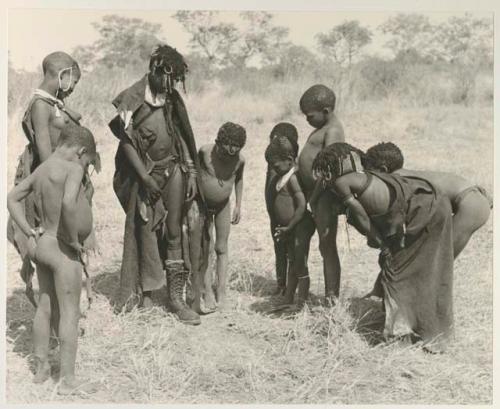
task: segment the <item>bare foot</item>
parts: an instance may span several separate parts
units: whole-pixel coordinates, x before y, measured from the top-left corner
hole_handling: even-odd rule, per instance
[[[216,310],[218,308],[217,307],[214,294],[212,293],[214,292],[208,292],[204,294],[204,300],[205,310],[209,312],[212,312]]]
[[[149,310],[153,308],[154,306],[152,299],[148,296],[144,296],[143,299],[141,307],[142,309]]]
[[[64,396],[83,393],[84,394],[89,394],[97,392],[97,385],[94,383],[79,379],[74,378],[70,381],[66,379],[61,380],[58,389],[58,394]]]
[[[37,363],[35,375],[33,379],[33,382],[37,384],[45,382],[50,376],[51,372],[51,368],[49,363],[48,360],[44,361],[37,359]]]

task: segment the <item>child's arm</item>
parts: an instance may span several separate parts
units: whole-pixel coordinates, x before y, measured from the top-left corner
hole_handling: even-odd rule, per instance
[[[183,152],[186,163],[187,164],[189,177],[188,178],[186,193],[186,201],[192,201],[196,195],[197,191],[196,176],[196,170],[193,159],[189,151],[187,144],[182,137],[178,139],[180,139]]]
[[[84,174],[84,171],[82,167],[78,165],[74,165],[69,172],[65,181],[62,201],[61,216],[61,220],[68,238],[70,245],[79,252],[82,248],[78,238],[78,228],[75,222],[78,217],[77,201],[79,192],[81,187]]]
[[[12,189],[7,196],[7,204],[8,210],[12,218],[26,236],[36,237],[36,234],[34,230],[29,224],[25,216],[24,207],[22,200],[32,192],[33,188],[33,174],[31,174]]]
[[[316,182],[314,189],[309,200],[310,206],[312,211],[314,209],[315,205],[321,194],[321,193],[325,191],[324,186],[322,180],[318,179]]]
[[[136,172],[140,180],[148,192],[152,200],[155,200],[160,197],[161,191],[158,185],[152,176],[148,174],[146,168],[142,162],[135,148],[128,142],[121,142],[125,155],[132,166]]]
[[[243,157],[240,154],[241,161],[240,166],[236,172],[235,183],[235,191],[236,201],[231,223],[234,224],[238,224],[240,220],[241,216],[241,207],[243,188],[243,177],[245,161]]]
[[[276,234],[277,238],[287,233],[293,229],[299,222],[302,218],[304,214],[306,207],[306,200],[296,176],[294,174],[288,182],[288,186],[292,195],[294,202],[295,207],[295,211],[294,215],[290,221],[287,226],[281,227],[276,227]]]
[[[340,177],[335,181],[334,186],[335,191],[342,200],[343,203],[349,211],[357,230],[362,234],[366,235],[370,242],[379,247],[383,247],[384,243],[382,237],[375,226],[372,222],[363,206],[354,196],[347,177]]]
[[[45,161],[51,154],[52,150],[49,127],[50,116],[52,107],[48,104],[40,100],[33,102],[32,113],[32,121],[35,137],[35,141],[39,156],[41,162]]]

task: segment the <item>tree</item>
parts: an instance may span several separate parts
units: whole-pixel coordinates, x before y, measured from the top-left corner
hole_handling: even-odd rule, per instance
[[[334,27],[330,32],[317,34],[316,38],[320,49],[326,56],[331,58],[341,66],[346,66],[350,68],[356,57],[359,55],[362,48],[371,42],[372,34],[369,29],[361,26],[357,20],[347,21]]]
[[[233,66],[238,67],[244,67],[252,57],[259,57],[265,64],[277,60],[277,50],[286,44],[285,38],[288,34],[288,29],[272,25],[273,14],[266,12],[240,12],[241,21],[237,28],[235,24],[220,21],[220,12],[214,11],[177,11],[173,16],[190,35],[189,45],[194,52],[198,52],[206,56],[213,66],[220,68]]]
[[[439,26],[436,30],[434,44],[434,54],[450,62],[467,59],[477,62],[488,63],[493,61],[493,22],[491,19],[479,18],[475,18],[468,12],[462,17],[453,16],[448,19],[446,23]]]
[[[189,45],[194,52],[199,52],[207,57],[209,62],[215,65],[220,66],[226,64],[225,58],[230,51],[236,41],[238,41],[238,30],[233,24],[225,23],[216,21],[218,11],[184,10],[179,10],[173,16],[184,28],[190,35]]]
[[[280,52],[290,44],[286,39],[289,32],[288,28],[273,25],[273,16],[271,13],[262,11],[246,11],[239,14],[248,25],[241,38],[241,44],[239,49],[240,58],[245,62],[254,55],[258,55],[265,64],[271,64],[278,61]]]
[[[82,65],[84,69],[95,64],[103,64],[110,68],[118,66],[144,64],[149,58],[153,46],[161,42],[159,35],[161,28],[161,24],[153,24],[137,18],[128,18],[115,15],[107,15],[103,17],[101,22],[96,22],[92,23],[93,27],[98,31],[99,37],[94,43],[88,46],[78,46],[73,51],[74,56]]]
[[[492,67],[493,57],[493,23],[492,19],[474,18],[470,13],[466,13],[463,17],[452,16],[436,30],[434,45],[434,55],[449,62],[454,70],[453,77],[455,85],[454,100],[460,103],[468,104],[474,93],[477,75],[480,69],[485,66]]]
[[[390,35],[390,39],[386,42],[385,46],[393,51],[394,55],[401,55],[410,51],[416,51],[422,56],[428,55],[431,51],[432,47],[431,42],[434,31],[434,26],[430,24],[428,17],[420,14],[411,13],[411,14],[400,13],[395,16],[390,18],[377,28],[384,34]]]
[[[292,45],[282,50],[282,51],[279,55],[279,64],[274,71],[285,77],[301,77],[308,71],[313,72],[320,65],[315,55],[310,50],[305,47],[296,45]]]

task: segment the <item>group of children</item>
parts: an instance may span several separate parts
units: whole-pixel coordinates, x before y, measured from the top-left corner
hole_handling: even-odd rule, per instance
[[[301,162],[296,163],[297,132],[293,125],[282,123],[273,128],[270,143],[266,150],[266,159],[269,164],[266,181],[266,202],[275,246],[277,293],[285,293],[284,304],[292,303],[296,288],[299,282],[297,306],[302,307],[307,299],[309,283],[307,260],[310,239],[314,231],[314,222],[311,227],[311,215],[306,208],[307,197],[320,238],[325,222],[317,212],[319,202],[326,203],[332,219],[344,213],[349,224],[366,237],[368,246],[380,249],[379,263],[381,271],[372,290],[367,296],[383,297],[386,318],[384,333],[386,337],[410,336],[423,342],[428,351],[444,351],[453,330],[452,291],[453,287],[453,261],[464,248],[474,232],[487,222],[493,202],[483,188],[451,173],[407,170],[403,168],[404,159],[401,151],[394,143],[380,143],[368,149],[366,153],[342,141],[325,144],[313,159],[311,172],[316,183],[313,193],[308,195],[302,178],[295,177],[296,171],[300,177]],[[328,123],[328,113],[325,109],[323,121],[310,118],[301,103],[301,108],[315,130],[309,137],[308,144]],[[283,272],[287,269],[288,273],[286,284]],[[325,283],[329,277],[325,267]]]
[[[265,186],[265,199],[276,257],[277,295],[282,296],[284,306],[291,306],[298,291],[296,307],[302,308],[308,300],[310,280],[307,264],[311,237],[317,229],[325,276],[325,296],[332,302],[340,293],[340,265],[336,243],[338,215],[345,214],[349,223],[367,238],[368,245],[380,249],[380,274],[370,295],[383,297],[386,314],[385,335],[415,333],[430,344],[438,338],[443,346],[452,328],[452,294],[453,260],[463,249],[473,232],[488,220],[491,205],[485,191],[457,176],[444,173],[403,170],[402,152],[393,143],[381,143],[364,152],[344,142],[344,129],[335,114],[335,93],[325,85],[315,85],[306,91],[300,101],[300,107],[313,131],[299,154],[297,129],[290,123],[279,123],[272,129],[264,157],[268,164]],[[166,262],[159,267],[160,274],[166,268],[170,306],[182,322],[199,325],[200,297],[204,299],[206,311],[225,306],[228,259],[227,247],[230,225],[240,222],[245,160],[240,152],[247,139],[243,126],[229,122],[220,127],[214,144],[203,146],[193,154],[194,138],[181,140],[174,138],[179,126],[190,131],[189,122],[182,123],[182,101],[172,108],[168,103],[171,84],[185,77],[167,77],[174,71],[163,69],[169,54],[159,49],[152,57],[150,71],[161,68],[159,87],[163,92],[154,92],[154,76],[136,85],[145,96],[133,118],[127,109],[135,103],[126,95],[115,100],[118,110],[126,102],[118,131],[124,162],[139,180],[136,200],[130,205],[130,190],[122,205],[127,213],[133,208],[132,231],[140,216],[150,235],[150,223],[164,223],[166,227],[166,256],[156,247],[155,254]],[[99,157],[92,132],[79,124],[80,115],[66,107],[64,100],[72,92],[81,77],[78,65],[67,53],[55,52],[46,57],[43,63],[44,79],[26,111],[23,127],[29,143],[21,158],[14,187],[8,196],[8,207],[12,220],[9,224],[9,238],[23,258],[22,274],[30,294],[34,261],[39,285],[39,294],[33,329],[36,364],[35,382],[43,382],[51,375],[48,357],[50,336],[53,332],[60,342],[61,378],[59,393],[71,393],[80,385],[74,374],[82,274],[85,269],[85,252],[93,246],[92,211],[92,185],[88,176],[90,164],[99,170]],[[183,294],[187,280],[182,265],[181,230],[181,204],[197,196],[204,218],[203,229],[214,244],[218,282],[214,295],[208,264],[208,252],[198,253],[191,265],[192,281],[198,286],[186,305]],[[142,278],[143,306],[151,306],[150,293],[164,283],[160,279],[147,286],[147,279]],[[233,188],[237,196],[231,216],[230,198]],[[171,124],[164,119],[173,112],[180,118]],[[182,183],[182,166],[187,167],[187,188]],[[117,172],[114,182],[131,182]],[[136,270],[144,267],[144,261],[134,260]],[[124,259],[132,254],[124,244]],[[164,208],[157,214],[159,201]],[[211,231],[215,224],[215,238]]]

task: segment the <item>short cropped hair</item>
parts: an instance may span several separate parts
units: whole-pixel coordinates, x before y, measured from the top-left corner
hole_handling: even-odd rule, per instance
[[[293,148],[294,152],[294,158],[298,155],[299,146],[298,148],[298,133],[296,128],[293,124],[286,122],[281,122],[274,126],[270,134],[270,141],[279,136],[283,136],[287,138],[291,144]]]
[[[96,156],[96,143],[93,134],[88,128],[71,123],[63,127],[60,134],[58,142],[58,146],[66,145],[67,146],[80,146],[86,148],[87,152],[90,156]]]
[[[344,159],[349,158],[353,161],[352,167],[354,168],[357,166],[353,158],[352,152],[353,153],[357,154],[361,163],[363,163],[364,153],[357,148],[347,143],[339,142],[327,146],[321,151],[318,154],[314,160],[312,166],[313,172],[318,173],[322,172],[326,173],[330,173],[336,177],[342,176],[343,172],[342,164]],[[363,169],[354,169],[360,171]]]
[[[364,167],[369,170],[382,171],[384,166],[389,174],[403,167],[404,159],[402,152],[398,146],[391,142],[386,143],[382,142],[373,146],[367,150],[363,162]]]
[[[321,84],[316,84],[318,85],[314,85],[305,91],[301,98],[299,103],[301,111],[305,114],[310,111],[320,111],[326,108],[330,108],[333,110],[335,109],[336,99],[335,92],[326,86]]]
[[[293,145],[290,141],[286,136],[276,136],[270,143],[266,149],[265,154],[265,158],[269,165],[277,161],[291,159],[292,161],[295,157],[295,151]]]
[[[43,59],[42,64],[42,70],[44,75],[49,74],[56,77],[60,70],[71,68],[76,69],[80,74],[80,68],[77,62],[68,54],[59,50],[48,55]]]
[[[219,145],[223,145],[228,144],[242,148],[246,142],[246,132],[245,128],[240,125],[230,122],[226,122],[221,126],[219,130],[216,138],[215,143]]]

